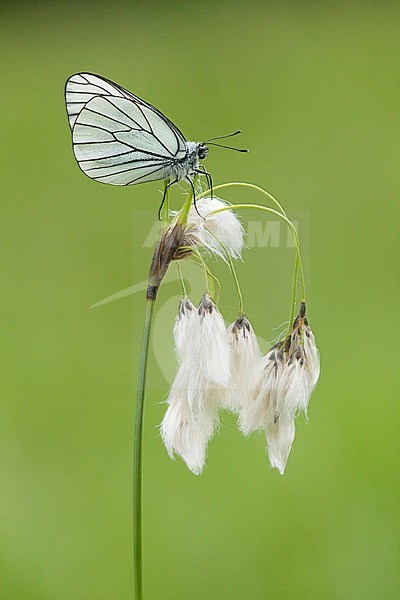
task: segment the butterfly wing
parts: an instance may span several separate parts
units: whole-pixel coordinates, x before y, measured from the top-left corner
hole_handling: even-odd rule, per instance
[[[87,176],[98,181],[115,185],[128,185],[166,178],[171,174],[171,167],[185,156],[187,152],[186,140],[178,128],[157,109],[118,85],[104,78],[88,73],[79,73],[68,79],[65,91],[66,105],[72,136],[74,154],[81,169]]]

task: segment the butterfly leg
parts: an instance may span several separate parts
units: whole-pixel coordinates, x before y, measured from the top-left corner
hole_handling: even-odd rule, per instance
[[[211,198],[213,198],[213,186],[212,177],[211,175],[206,169],[203,165],[200,165],[199,170],[196,170],[196,173],[204,175],[206,178],[207,184],[211,192]]]
[[[197,213],[201,218],[205,219],[199,212],[197,207],[196,200],[196,194],[193,181],[190,177],[187,177],[187,180],[190,184],[192,189],[193,197],[193,201],[195,209]]]
[[[165,187],[163,196],[162,201],[158,210],[158,220],[162,221],[161,220],[161,211],[165,202],[166,196],[168,192],[168,189],[174,184],[178,182],[178,181],[177,177],[175,180],[171,181],[169,181]]]

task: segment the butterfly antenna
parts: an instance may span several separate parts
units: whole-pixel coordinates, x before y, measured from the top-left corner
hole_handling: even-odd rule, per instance
[[[240,130],[238,130],[234,132],[226,135],[214,137],[210,138],[203,143],[206,143],[211,142],[211,141],[229,138],[237,135],[242,133],[242,131]]]
[[[239,152],[246,153],[250,151],[247,149],[241,149],[224,145],[216,143],[210,142],[212,143],[208,143],[208,145],[211,145],[223,148],[234,150]]]

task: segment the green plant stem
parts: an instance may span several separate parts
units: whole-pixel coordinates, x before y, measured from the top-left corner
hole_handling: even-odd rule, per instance
[[[199,262],[194,259],[195,258],[186,257],[185,260],[186,261],[199,267],[204,270],[210,279],[214,283],[215,289],[218,293],[218,299],[213,297],[213,298],[216,302],[217,306],[219,304],[221,296],[221,286],[220,282],[215,275],[212,274],[212,273],[205,262]],[[198,255],[194,255],[195,257]]]
[[[193,254],[198,260],[201,264],[204,270],[206,289],[208,294],[210,294],[209,278],[210,272],[199,250],[194,246],[191,249]]]
[[[208,233],[214,238],[215,238],[224,251],[225,256],[232,275],[237,292],[239,300],[239,313],[244,315],[244,309],[243,298],[242,294],[241,289],[234,264],[231,256],[226,245],[219,239],[220,238],[208,229]]]
[[[147,367],[149,351],[149,345],[154,315],[155,300],[147,300],[145,320],[140,359],[137,393],[133,464],[133,514],[134,562],[134,578],[135,600],[143,600],[143,569],[142,546],[142,501],[143,497],[142,488],[142,463],[144,402],[145,396]]]
[[[143,600],[143,561],[142,508],[143,495],[142,484],[143,460],[143,435],[144,403],[146,387],[146,379],[150,340],[154,316],[154,311],[158,288],[169,266],[168,262],[162,275],[155,270],[157,285],[151,281],[153,267],[161,257],[155,254],[160,250],[157,245],[150,270],[146,312],[139,367],[137,394],[133,459],[133,529],[134,551],[134,578],[135,600]],[[189,192],[187,199],[176,217],[176,223],[183,229],[186,225],[188,216],[194,193]],[[168,191],[165,187],[167,193],[165,199],[164,227],[167,227],[169,220],[169,206]],[[149,298],[149,287],[153,295]],[[151,288],[157,287],[155,291]]]
[[[234,281],[238,296],[239,300],[239,310],[240,314],[244,314],[244,311],[243,298],[239,282],[235,268],[231,257],[228,251],[224,245],[223,246],[229,265]]]
[[[224,187],[239,186],[252,188],[261,192],[276,203],[280,210],[278,211],[269,207],[255,204],[250,204],[230,205],[215,210],[210,214],[215,214],[227,210],[246,209],[251,208],[265,211],[273,214],[277,216],[281,219],[286,222],[290,229],[296,246],[296,253],[292,292],[292,297],[288,330],[285,337],[286,338],[290,335],[295,312],[295,308],[297,291],[297,281],[298,273],[300,273],[301,288],[302,296],[302,302],[305,302],[305,280],[300,251],[300,243],[298,233],[294,225],[288,218],[284,210],[278,201],[270,194],[258,186],[251,184],[235,182],[222,185],[217,187]]]
[[[281,219],[286,222],[290,229],[291,230],[296,247],[296,251],[298,259],[301,284],[302,292],[302,301],[305,301],[305,284],[304,273],[301,259],[299,237],[296,229],[292,222],[282,213],[274,209],[260,205],[256,204],[236,204],[234,205],[228,205],[217,209],[213,211],[209,214],[215,214],[222,212],[226,210],[251,209],[255,209],[264,211],[273,214]]]
[[[246,187],[260,192],[274,202],[279,209],[283,215],[287,217],[287,215],[284,209],[277,199],[270,193],[259,186],[252,184],[244,182],[230,182],[218,185],[213,188],[213,191],[229,187]],[[211,190],[207,190],[198,196],[198,200],[210,193]]]
[[[179,280],[180,281],[182,297],[187,297],[187,292],[184,280],[182,273],[182,270],[178,260],[175,261],[176,264]]]
[[[296,306],[297,288],[297,282],[299,266],[299,259],[296,253],[294,270],[293,275],[292,294],[291,309],[289,321],[288,328],[285,338],[287,338],[291,334],[294,318]]]

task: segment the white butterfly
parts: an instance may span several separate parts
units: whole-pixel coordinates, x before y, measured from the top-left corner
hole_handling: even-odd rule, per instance
[[[80,73],[72,76],[67,80],[65,90],[66,107],[72,133],[73,151],[80,168],[88,177],[102,183],[123,186],[164,179],[169,181],[168,186],[180,180],[187,180],[193,188],[192,178],[198,173],[206,175],[211,185],[211,178],[199,161],[207,157],[208,151],[206,142],[188,142],[178,128],[156,108],[108,79],[89,73]],[[207,140],[208,141],[229,137],[240,132]]]

